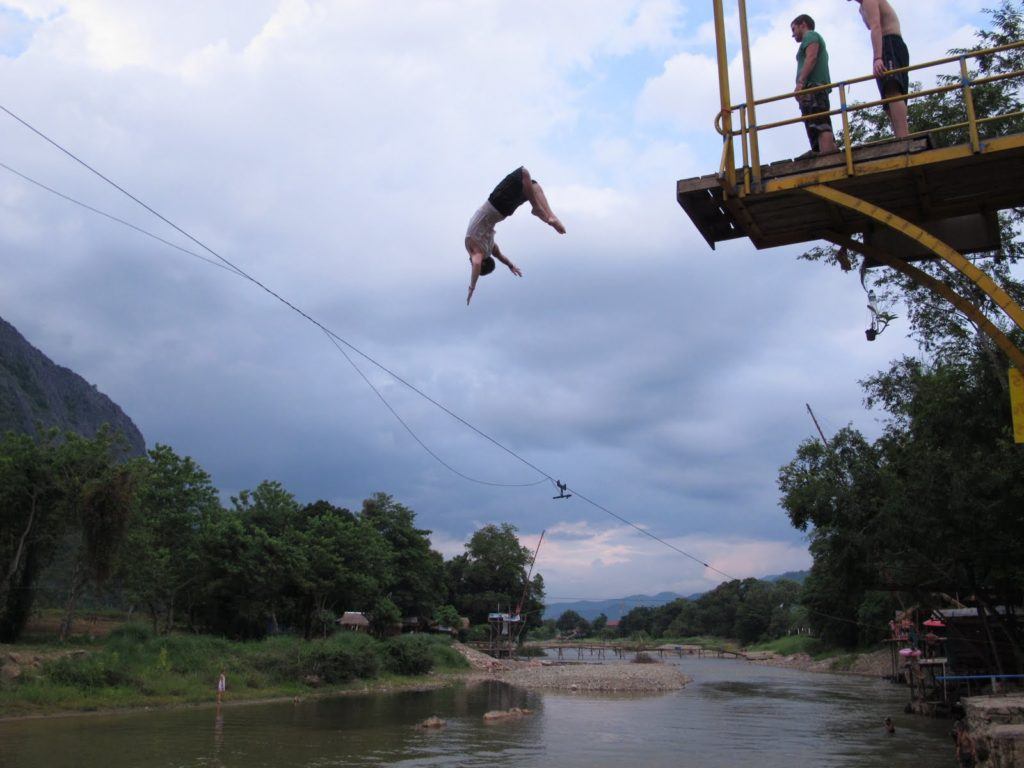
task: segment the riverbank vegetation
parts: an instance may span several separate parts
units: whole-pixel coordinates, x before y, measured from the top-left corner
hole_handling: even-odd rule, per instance
[[[467,541],[464,552],[447,561],[430,546],[429,531],[417,527],[415,513],[385,493],[371,495],[355,513],[322,500],[303,505],[279,483],[266,481],[223,502],[207,473],[194,461],[160,444],[144,457],[125,461],[116,436],[104,431],[93,439],[49,432],[35,436],[8,434],[0,439],[0,643],[0,713],[106,708],[209,700],[222,664],[228,670],[233,698],[273,697],[416,676],[465,666],[463,658],[449,647],[451,632],[465,631],[464,622],[486,626],[487,612],[522,601],[527,624],[538,624],[544,589],[543,576],[527,574],[532,553],[520,544],[514,525],[485,525]],[[75,620],[81,610],[105,614],[104,633]]]
[[[469,668],[465,658],[452,648],[448,638],[421,634],[396,636],[382,641],[363,633],[344,632],[325,639],[306,641],[299,637],[279,636],[258,641],[236,642],[219,637],[183,634],[156,635],[147,624],[127,624],[100,641],[22,647],[12,655],[20,661],[18,676],[0,685],[0,716],[208,702],[213,702],[215,685],[222,669],[228,679],[227,701],[235,701],[307,695],[312,692],[343,692],[354,687],[392,687],[422,683],[428,673],[453,673]]]
[[[307,639],[330,636],[344,611],[364,613],[374,634],[387,635],[402,623],[422,629],[441,623],[486,624],[487,612],[522,601],[527,624],[539,624],[544,578],[526,575],[532,553],[520,544],[514,525],[484,525],[467,543],[463,553],[447,561],[430,546],[429,531],[417,527],[415,513],[385,493],[376,493],[354,512],[322,500],[303,505],[278,482],[266,481],[231,498],[226,507],[208,475],[197,463],[160,444],[143,458],[122,462],[117,440],[107,432],[91,439],[51,432],[37,436],[9,434],[0,439],[0,643],[18,641],[34,609],[58,607],[63,611],[58,633],[63,639],[73,634],[75,613],[82,606],[115,609],[147,616],[155,633],[167,634],[177,629],[238,639],[253,639],[283,633],[298,634]]]

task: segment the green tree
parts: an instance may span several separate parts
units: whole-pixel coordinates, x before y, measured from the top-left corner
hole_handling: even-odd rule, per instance
[[[368,614],[371,630],[377,637],[384,638],[401,622],[401,611],[388,597],[379,597]]]
[[[970,357],[927,364],[907,357],[865,383],[868,407],[878,406],[889,413],[882,436],[871,444],[852,428],[841,431],[827,447],[816,441],[806,441],[780,475],[782,503],[794,525],[809,532],[814,563],[804,588],[804,601],[825,639],[851,646],[875,638],[883,628],[874,623],[882,612],[876,592],[883,591],[927,606],[936,593],[971,595],[988,625],[993,667],[1003,663],[995,647],[1005,642],[1021,653],[1021,631],[1014,612],[999,613],[994,608],[1021,604],[1024,567],[1018,554],[1024,546],[1024,455],[1012,441],[1001,371],[994,369],[987,354],[979,350]]]
[[[120,444],[113,433],[104,427],[92,440],[70,433],[61,436],[56,430],[40,433],[37,438],[9,433],[0,441],[0,641],[13,642],[22,633],[35,597],[37,579],[65,538],[72,544],[72,570],[67,583],[62,635],[69,631],[78,597],[87,581],[103,582],[109,576],[123,537],[131,501],[132,481],[129,469],[119,465]]]
[[[665,635],[675,638],[680,638],[700,635],[704,633],[700,612],[695,602],[685,599],[679,607],[665,631]]]
[[[606,614],[601,612],[594,620],[591,624],[591,631],[595,634],[600,634],[607,628],[608,618]]]
[[[780,470],[779,485],[783,495],[781,502],[795,528],[808,533],[813,564],[803,588],[803,604],[809,609],[811,625],[826,642],[847,647],[858,645],[857,612],[866,592],[875,585],[876,572],[870,558],[879,514],[890,487],[880,448],[871,444],[857,431],[847,427],[833,436],[827,449],[820,441],[808,440],[799,447],[796,459]]]
[[[458,630],[461,629],[461,619],[456,608],[450,604],[446,604],[436,609],[434,616],[434,620],[441,626]]]
[[[189,616],[204,575],[202,544],[205,529],[223,515],[217,492],[208,474],[191,457],[180,457],[168,446],[158,444],[143,460],[136,462],[138,484],[133,515],[119,569],[126,596],[131,602],[144,604],[150,615],[155,631],[170,632],[179,612]]]
[[[639,632],[651,635],[655,616],[655,609],[645,606],[639,606],[632,609],[620,620],[619,630],[619,634],[627,637]]]
[[[528,573],[533,554],[519,543],[516,526],[504,522],[501,526],[487,525],[475,532],[467,544],[465,553],[454,558],[445,564],[450,600],[473,624],[486,623],[488,613],[499,610],[508,611],[514,610],[521,600],[526,627],[540,627],[543,607],[544,583],[539,573],[530,578]]]
[[[363,502],[360,519],[379,533],[390,545],[392,553],[391,582],[387,585],[389,597],[404,616],[428,620],[444,598],[444,563],[441,555],[430,547],[429,530],[415,528],[415,513],[386,494],[378,493]]]
[[[286,537],[290,549],[297,553],[289,584],[294,597],[292,619],[302,626],[304,635],[311,638],[317,618],[326,612],[341,613],[347,610],[358,610],[375,603],[395,580],[394,570],[395,554],[388,541],[367,521],[354,518],[347,510],[328,511],[321,508],[320,514],[302,520],[302,526],[289,532]]]
[[[585,635],[584,628],[589,629],[589,624],[580,614],[573,610],[565,610],[556,621],[556,626],[562,633],[579,632]]]

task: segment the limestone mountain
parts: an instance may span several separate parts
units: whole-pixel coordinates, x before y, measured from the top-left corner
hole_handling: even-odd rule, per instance
[[[52,427],[90,437],[94,437],[102,425],[107,424],[123,435],[127,443],[129,456],[140,456],[145,454],[145,440],[137,427],[118,405],[75,372],[56,364],[32,345],[10,324],[0,318],[0,433],[11,431],[34,434],[38,423],[45,428]]]

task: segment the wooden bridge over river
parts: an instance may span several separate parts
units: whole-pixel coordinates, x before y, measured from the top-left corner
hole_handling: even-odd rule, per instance
[[[574,658],[581,660],[588,659],[624,658],[629,654],[644,653],[661,658],[691,656],[714,658],[730,658],[757,661],[773,654],[766,653],[739,651],[723,647],[707,647],[699,645],[689,645],[665,644],[653,647],[642,643],[632,642],[598,643],[570,643],[554,641],[528,643],[529,647],[557,651],[557,659]]]

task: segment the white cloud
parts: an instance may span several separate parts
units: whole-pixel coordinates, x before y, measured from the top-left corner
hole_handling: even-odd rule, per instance
[[[809,567],[810,558],[805,545],[798,543],[752,539],[736,533],[719,536],[690,536],[667,538],[668,543],[707,562],[712,568],[708,568],[625,525],[603,526],[577,521],[556,524],[547,530],[537,561],[537,571],[543,575],[548,593],[554,596],[572,596],[592,599],[639,593],[653,594],[662,591],[674,591],[684,594],[710,589],[726,579],[719,570],[736,578],[760,577]],[[538,538],[538,534],[522,535],[523,544],[533,549]],[[621,581],[628,574],[628,581]]]
[[[7,3],[38,23],[20,56],[0,59],[3,102],[237,263],[516,452],[657,532],[734,568],[728,552],[743,551],[765,573],[799,557],[802,545],[776,506],[775,471],[809,432],[804,402],[838,426],[862,417],[857,381],[907,346],[897,325],[873,346],[863,343],[863,296],[855,277],[794,261],[795,248],[755,254],[741,241],[709,250],[673,199],[675,179],[715,171],[721,143],[710,127],[719,99],[706,17],[696,5],[665,0],[488,1],[467,6],[462,0],[329,2],[269,0],[238,4],[76,0]],[[148,437],[194,456],[228,494],[274,477],[305,499],[328,498],[351,506],[382,489],[414,508],[446,554],[456,553],[476,520],[509,520],[534,533],[567,517],[545,488],[496,490],[463,483],[424,454],[320,334],[253,286],[82,211],[5,174],[0,177],[1,313],[56,361],[79,371],[127,409]],[[602,512],[573,508],[572,527],[553,527],[548,583],[583,586],[574,573],[590,573],[593,595],[701,585],[705,576],[670,554],[663,560],[638,533],[609,528]],[[462,241],[466,221],[499,178],[520,163],[528,164],[571,231],[562,238],[523,211],[499,226],[498,238],[525,272],[521,281],[501,272],[485,279],[471,309],[464,304],[468,269]],[[536,480],[536,473],[360,361],[411,426],[445,459],[474,477],[507,482]],[[0,121],[5,163],[183,244],[188,242],[12,121]],[[771,1],[752,27],[759,95],[787,86],[794,63],[787,21],[804,7]],[[912,56],[919,58],[970,42],[965,31],[979,3],[938,2],[906,25]],[[838,73],[857,73],[867,53],[867,33],[846,3],[818,0],[806,8],[820,18]],[[765,142],[765,160],[804,151],[803,131],[798,127]],[[743,97],[734,57],[734,100]]]

